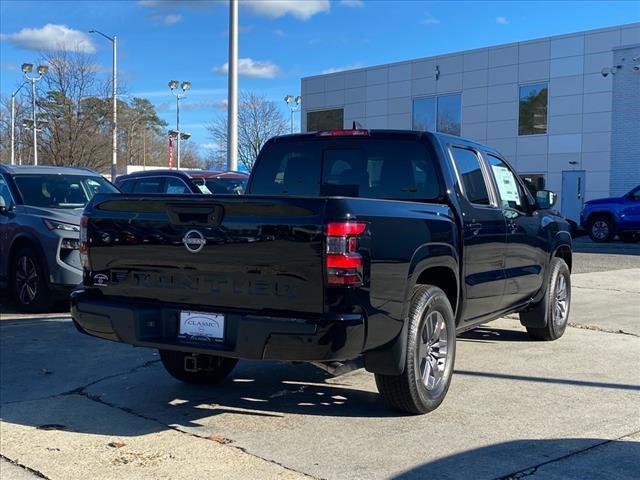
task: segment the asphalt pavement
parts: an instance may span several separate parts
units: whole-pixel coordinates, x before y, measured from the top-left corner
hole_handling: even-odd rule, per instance
[[[79,334],[63,311],[44,318],[22,315],[5,306],[0,312],[0,473],[2,479],[238,478],[417,479],[637,479],[640,468],[640,270],[634,248],[619,244],[597,253],[575,253],[573,284],[571,323],[563,338],[555,342],[532,342],[516,319],[502,319],[459,336],[454,380],[443,406],[426,416],[407,416],[386,409],[379,400],[372,375],[360,370],[334,379],[315,367],[277,362],[240,362],[228,380],[220,386],[188,386],[166,375],[154,351],[99,340]]]

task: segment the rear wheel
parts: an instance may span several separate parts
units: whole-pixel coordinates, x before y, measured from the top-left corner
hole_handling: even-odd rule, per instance
[[[604,216],[596,216],[589,220],[589,227],[588,234],[592,241],[599,243],[603,243],[611,241],[615,234],[615,223],[610,217]]]
[[[217,384],[224,380],[231,372],[237,363],[237,359],[228,358],[211,355],[191,354],[193,353],[165,350],[159,350],[161,361],[167,372],[175,378],[185,383],[198,384]]]
[[[414,414],[423,414],[436,409],[443,401],[449,388],[455,358],[456,336],[455,318],[449,300],[441,289],[433,286],[421,285],[414,289],[409,315],[407,352],[404,371],[401,375],[375,375],[377,387],[385,403],[395,409]]]
[[[33,247],[26,247],[19,250],[14,258],[13,267],[13,286],[14,298],[19,308],[29,312],[41,312],[46,310],[52,305],[53,301],[52,295],[48,288],[44,267],[41,259]]]
[[[537,304],[529,310],[520,313],[520,320],[526,327],[530,338],[538,340],[556,340],[564,334],[568,323],[571,299],[571,282],[569,269],[563,259],[554,256],[550,265],[550,273],[544,298]],[[536,325],[545,325],[540,327]]]

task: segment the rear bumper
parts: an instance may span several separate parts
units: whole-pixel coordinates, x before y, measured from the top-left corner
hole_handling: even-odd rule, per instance
[[[153,302],[106,299],[87,290],[77,290],[71,293],[71,311],[74,322],[80,331],[89,335],[130,344],[136,346],[216,355],[244,359],[263,359],[297,361],[321,361],[344,360],[355,358],[362,353],[365,336],[364,318],[358,314],[332,314],[311,318],[296,318],[250,314],[219,310],[215,313],[225,313],[225,341],[213,345],[183,341],[177,337],[180,310],[208,310],[186,305],[160,304]]]

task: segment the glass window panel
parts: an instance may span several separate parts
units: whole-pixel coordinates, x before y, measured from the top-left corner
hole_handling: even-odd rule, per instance
[[[520,186],[513,171],[500,159],[490,154],[486,157],[491,167],[498,189],[501,205],[504,208],[509,208],[524,211],[526,203],[525,195]]]
[[[457,94],[453,95],[438,96],[437,125],[438,132],[459,136],[461,132],[461,95]]]
[[[413,130],[424,131],[436,131],[436,97],[429,97],[425,98],[413,99],[413,112],[412,125]]]
[[[460,174],[465,196],[470,202],[478,204],[490,205],[488,190],[481,168],[479,159],[477,155],[474,151],[467,149],[455,147],[452,149],[457,168]]]
[[[316,111],[307,113],[307,132],[323,131],[328,130],[336,130],[344,128],[344,109],[331,109],[333,110]]]
[[[519,86],[519,135],[543,134],[547,133],[548,88],[546,83],[541,84]]]

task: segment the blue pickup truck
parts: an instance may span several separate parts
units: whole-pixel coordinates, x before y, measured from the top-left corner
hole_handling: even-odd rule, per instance
[[[617,234],[623,242],[637,242],[640,238],[640,184],[623,196],[592,200],[585,203],[580,218],[581,227],[586,230],[592,240],[599,243],[611,241]]]

